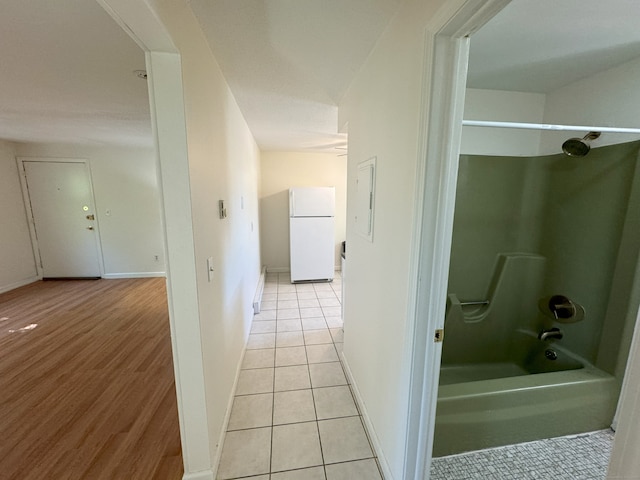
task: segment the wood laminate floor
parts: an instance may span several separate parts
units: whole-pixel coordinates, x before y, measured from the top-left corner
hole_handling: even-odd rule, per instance
[[[179,480],[183,475],[165,285],[164,278],[144,279],[38,282],[0,295],[0,480],[68,480],[91,479],[145,480]]]

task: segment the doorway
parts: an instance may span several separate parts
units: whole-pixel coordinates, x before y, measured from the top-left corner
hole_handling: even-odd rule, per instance
[[[458,172],[458,163],[463,103],[466,72],[460,75],[460,68],[466,68],[465,36],[478,29],[498,11],[489,16],[476,5],[470,14],[460,11],[451,13],[443,27],[430,37],[435,43],[435,60],[430,64],[431,70],[442,74],[442,84],[434,77],[429,85],[427,98],[432,103],[424,107],[429,114],[428,123],[430,127],[426,130],[424,147],[426,154],[425,185],[422,221],[422,251],[430,253],[421,261],[421,292],[417,307],[419,318],[428,318],[424,328],[418,324],[415,328],[423,334],[418,337],[428,340],[433,336],[433,331],[444,326],[444,320],[447,278],[450,254],[456,179]],[[434,348],[426,347],[424,353],[417,358],[423,362],[413,373],[420,373],[428,385],[431,381],[432,392],[437,389],[441,352],[437,344]],[[427,393],[421,397],[423,403],[421,407],[425,415],[435,415],[434,398]],[[427,432],[423,437],[430,456],[432,439]],[[453,53],[450,60],[445,59],[447,50]],[[500,2],[488,2],[496,8]],[[429,430],[430,422],[423,423]],[[456,24],[456,28],[449,28],[451,24]],[[442,46],[439,51],[439,40]]]
[[[88,165],[84,160],[70,159],[44,159],[18,158],[19,168],[22,173],[22,187],[31,229],[32,242],[40,276],[44,278],[100,278],[102,273],[98,224],[96,219],[91,178]]]

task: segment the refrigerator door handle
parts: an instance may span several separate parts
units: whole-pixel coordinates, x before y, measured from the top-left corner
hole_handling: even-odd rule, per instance
[[[290,193],[289,204],[290,217],[294,217],[295,215],[294,209],[295,207],[294,194],[295,194],[294,190],[290,190],[289,193]]]

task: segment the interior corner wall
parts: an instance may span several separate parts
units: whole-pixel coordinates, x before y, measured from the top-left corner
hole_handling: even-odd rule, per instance
[[[425,51],[425,29],[429,20],[446,3],[442,0],[428,2],[410,0],[404,3],[379,40],[370,56],[352,84],[341,107],[349,112],[349,137],[347,223],[347,268],[344,331],[344,359],[365,414],[386,478],[390,480],[403,478],[407,435],[409,394],[410,354],[412,348],[413,322],[409,317],[409,281],[412,268],[412,240],[414,232],[418,159],[418,134],[421,116]],[[359,235],[355,228],[357,164],[376,156],[373,242]]]
[[[290,266],[289,243],[289,200],[288,191],[289,187],[335,186],[336,190],[335,234],[335,267],[340,266],[340,243],[345,240],[346,216],[347,157],[324,153],[267,151],[261,153],[261,190],[260,199],[261,239],[261,248],[262,262],[269,271],[288,271]]]
[[[157,276],[163,276],[165,272],[164,251],[156,161],[156,156],[153,148],[102,146],[94,146],[20,143],[15,145],[17,155],[23,157],[85,158],[90,165],[103,258],[105,278]]]
[[[154,1],[156,12],[180,53],[191,199],[195,256],[197,296],[204,377],[210,456],[214,464],[219,456],[226,413],[232,395],[238,367],[253,316],[252,304],[260,274],[258,199],[260,169],[258,148],[201,30],[187,2],[167,0]],[[224,201],[227,217],[220,218],[218,206],[220,200]],[[209,282],[207,264],[208,257],[212,259],[214,272]]]
[[[0,292],[7,291],[37,280],[38,276],[30,236],[18,169],[16,162],[16,147],[14,143],[0,140],[0,281]]]
[[[547,94],[544,117],[544,123],[572,125],[584,125],[639,128],[638,115],[638,105],[640,105],[640,90],[637,85],[640,81],[640,57],[633,60],[569,84]],[[542,154],[560,153],[562,143],[570,137],[583,137],[586,132],[559,132],[549,131],[542,134],[540,150]],[[592,147],[628,142],[640,139],[640,134],[603,133],[601,137],[591,143]]]
[[[545,99],[545,94],[468,88],[465,97],[464,120],[471,120],[513,122],[536,123],[542,123],[544,117]],[[467,127],[463,128],[461,144],[461,154],[480,155],[534,156],[539,154],[541,135],[541,130],[532,130],[480,127]]]

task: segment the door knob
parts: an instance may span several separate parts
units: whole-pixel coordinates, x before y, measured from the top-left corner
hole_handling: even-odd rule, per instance
[[[90,230],[94,230],[94,227],[92,226],[88,226],[87,229]]]

